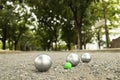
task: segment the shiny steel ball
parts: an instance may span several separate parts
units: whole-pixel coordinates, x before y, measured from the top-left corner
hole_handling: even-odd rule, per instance
[[[88,53],[83,53],[81,57],[82,62],[87,63],[91,61],[91,55]]]
[[[40,56],[36,57],[34,62],[35,66],[38,71],[43,72],[48,71],[52,64],[52,60],[51,59],[48,55],[42,54],[43,55],[38,55]]]
[[[77,54],[73,53],[72,53],[68,55],[66,61],[71,63],[73,67],[79,64],[80,60],[79,56]]]

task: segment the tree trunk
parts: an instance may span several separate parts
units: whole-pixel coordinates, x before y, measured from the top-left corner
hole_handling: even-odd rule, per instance
[[[84,49],[86,49],[86,45],[85,34],[82,38],[83,39],[82,42],[83,46],[84,44]]]
[[[86,43],[84,43],[84,49],[86,49]]]
[[[54,34],[55,33],[54,37],[55,35],[55,50],[56,52],[58,48],[57,43],[57,32],[55,28]]]
[[[14,43],[14,50],[17,50],[18,41],[17,39]]]
[[[7,32],[6,27],[3,27],[3,33],[2,44],[3,44],[2,49],[5,50],[6,48],[6,44],[7,34],[6,30]]]
[[[74,14],[74,18],[76,23],[76,27],[78,31],[78,49],[81,49],[82,51],[82,32],[81,34],[82,30],[81,27],[82,29],[82,21],[83,15],[81,15],[80,20],[78,20],[76,11]]]
[[[106,42],[106,47],[109,48],[109,35],[108,28],[106,24],[107,23],[106,14],[106,9],[105,2],[106,1],[102,0],[103,4],[103,14],[105,21],[105,25],[104,26],[105,30]]]
[[[14,44],[12,40],[11,43],[11,50],[15,49],[13,48],[14,46]]]
[[[57,41],[55,41],[55,51],[57,51]]]
[[[77,30],[78,28],[78,49],[81,49],[82,51],[82,33],[81,35],[82,29],[81,30],[82,27],[82,23],[84,11],[81,12],[81,14],[79,13],[78,12],[77,6],[75,9],[72,5],[72,3],[69,3],[68,5],[71,9],[71,10],[73,13],[74,18],[76,25]],[[82,8],[82,7],[81,6],[81,8]],[[80,16],[79,17],[79,15],[80,15]]]
[[[2,44],[2,49],[5,50],[6,48],[6,40],[3,38],[2,42],[3,46]]]
[[[81,14],[80,19],[81,20],[77,20],[77,22],[75,23],[77,23],[78,35],[78,49],[82,50],[82,31],[81,27],[82,29],[82,24],[83,14]]]
[[[100,31],[99,29],[97,33],[98,44],[99,50],[100,48]]]
[[[70,43],[67,43],[67,46],[68,50],[71,50],[71,46]]]
[[[82,37],[81,30],[81,26],[78,25],[77,28],[78,26],[78,49],[82,49]]]
[[[8,40],[8,45],[10,51],[11,49],[10,38]]]
[[[14,46],[14,50],[17,50],[17,42],[15,40]]]
[[[51,42],[48,42],[47,47],[48,52],[50,50]]]

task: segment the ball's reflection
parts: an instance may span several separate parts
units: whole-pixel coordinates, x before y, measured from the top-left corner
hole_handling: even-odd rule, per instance
[[[68,55],[66,61],[71,63],[73,67],[79,64],[80,60],[79,56],[77,54],[73,53],[72,53]]]
[[[91,61],[91,55],[88,53],[83,53],[81,57],[82,62],[87,63]]]
[[[41,72],[48,71],[52,64],[52,60],[51,59],[48,55],[42,54],[43,55],[38,55],[40,56],[36,57],[34,63],[37,70]]]

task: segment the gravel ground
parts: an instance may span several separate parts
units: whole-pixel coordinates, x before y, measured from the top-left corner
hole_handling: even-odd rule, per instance
[[[0,54],[0,80],[120,80],[120,51],[116,52],[112,51],[113,52],[99,52],[101,51],[97,52],[98,51],[94,52],[88,52],[91,54],[92,58],[91,62],[89,63],[82,63],[80,60],[80,63],[75,67],[74,67],[70,70],[66,70],[63,68],[63,64],[66,62],[66,57],[70,52],[25,52],[14,54]],[[52,61],[53,63],[51,68],[46,72],[38,72],[34,66],[34,59],[39,55],[43,53],[48,54],[52,59]],[[83,52],[74,52],[77,53],[80,57]],[[15,53],[14,51],[13,53]]]

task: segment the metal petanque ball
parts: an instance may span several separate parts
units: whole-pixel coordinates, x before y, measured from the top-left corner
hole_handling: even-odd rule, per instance
[[[82,62],[87,63],[91,61],[91,55],[88,53],[83,53],[81,57]]]
[[[80,60],[79,56],[77,54],[73,53],[72,53],[68,55],[66,61],[71,63],[73,67],[74,67],[79,64]]]
[[[37,70],[41,72],[45,72],[46,71],[50,69],[48,68],[50,68],[52,64],[52,60],[51,59],[48,55],[42,54],[43,55],[38,55],[40,56],[36,57],[34,63]]]

